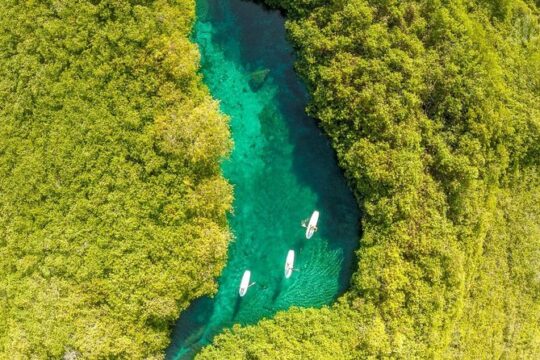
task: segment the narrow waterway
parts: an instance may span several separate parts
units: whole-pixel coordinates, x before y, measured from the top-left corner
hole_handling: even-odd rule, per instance
[[[204,298],[194,302],[177,322],[167,354],[168,359],[191,358],[203,346],[208,344],[217,333],[235,324],[251,324],[292,306],[318,307],[331,303],[347,288],[354,265],[354,253],[359,237],[359,213],[353,196],[347,186],[328,141],[312,119],[306,116],[304,111],[308,98],[305,88],[293,69],[294,57],[292,47],[286,40],[283,15],[255,3],[239,0],[198,0],[197,19],[194,31],[194,40],[200,47],[204,80],[214,97],[221,102],[221,110],[231,118],[231,128],[235,146],[230,158],[222,163],[224,175],[234,186],[234,213],[228,217],[235,240],[229,245],[228,262],[219,280],[219,290],[214,298]],[[309,217],[314,210],[320,210],[319,231],[307,241],[301,221]],[[238,294],[240,279],[247,268],[252,272],[251,281],[256,282],[241,299]],[[289,279],[284,278],[285,259],[290,249],[296,252],[295,270]]]

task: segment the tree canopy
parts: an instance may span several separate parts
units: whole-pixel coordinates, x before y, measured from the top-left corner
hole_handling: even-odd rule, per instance
[[[538,0],[417,1],[329,0],[266,0],[287,12],[289,35],[298,52],[297,69],[313,95],[308,111],[328,134],[363,212],[358,267],[349,291],[332,306],[319,309],[294,308],[250,327],[235,327],[221,335],[198,356],[203,359],[511,358],[531,358],[540,353],[540,35]],[[220,174],[219,161],[231,148],[227,123],[198,76],[198,48],[188,40],[194,16],[194,0],[58,0],[28,1],[4,0],[0,20],[0,356],[14,358],[162,358],[171,324],[193,299],[216,291],[215,278],[223,267],[229,235],[225,215],[231,206],[232,190]]]
[[[215,292],[215,279],[224,265],[229,235],[225,214],[231,208],[232,187],[221,177],[219,161],[230,149],[228,126],[198,75],[199,57],[197,47],[188,40],[194,16],[194,0],[145,1],[141,0],[18,1],[6,0],[0,6],[0,327],[0,358],[161,358],[168,341],[171,324],[192,299]]]

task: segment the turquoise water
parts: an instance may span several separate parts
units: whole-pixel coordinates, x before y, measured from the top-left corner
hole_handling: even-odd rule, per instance
[[[234,186],[234,213],[228,217],[235,240],[229,245],[228,262],[219,280],[219,290],[215,297],[199,299],[181,316],[174,329],[172,343],[166,354],[169,359],[190,358],[219,332],[235,323],[251,324],[291,306],[317,307],[333,302],[348,286],[354,263],[354,253],[359,237],[359,213],[354,199],[337,164],[333,151],[313,119],[306,116],[304,110],[309,97],[293,69],[294,53],[285,37],[284,20],[281,14],[255,3],[238,0],[199,0],[194,38],[200,47],[204,80],[214,97],[221,102],[221,110],[231,117],[231,128],[235,146],[230,158],[223,162],[222,167],[225,176]],[[309,241],[300,222],[309,217],[315,208],[320,211],[319,230]],[[253,285],[244,298],[238,297],[238,288],[243,272],[251,269]],[[284,279],[284,264],[289,248],[296,251],[295,271],[289,279]]]

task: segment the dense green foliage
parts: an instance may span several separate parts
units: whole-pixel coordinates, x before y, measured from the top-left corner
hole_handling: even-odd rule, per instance
[[[212,359],[243,358],[316,359],[378,357],[409,358],[531,358],[540,353],[540,40],[538,2],[513,0],[454,1],[268,0],[288,11],[289,33],[299,52],[298,69],[314,97],[308,110],[328,133],[364,212],[358,271],[348,292],[330,309],[292,309],[252,327],[236,327],[218,338],[199,357]],[[169,325],[193,298],[216,291],[213,279],[223,266],[228,235],[224,216],[231,203],[231,189],[220,176],[218,161],[230,148],[227,126],[196,73],[199,59],[196,48],[187,40],[194,14],[193,0],[5,1],[1,4],[0,29],[0,358],[116,358],[158,358],[167,344]]]
[[[349,290],[333,308],[318,310],[295,309],[251,327],[236,328],[215,339],[214,345],[203,350],[200,359],[248,358],[313,359],[380,357],[405,358],[532,358],[540,354],[540,97],[540,36],[538,4],[519,0],[497,1],[471,1],[271,0],[270,4],[282,6],[289,15],[288,31],[299,52],[297,68],[314,96],[308,110],[332,139],[336,152],[363,210],[363,235],[358,253],[359,267]]]
[[[0,8],[0,358],[20,359],[33,358],[160,358],[169,341],[170,326],[192,299],[216,291],[215,279],[224,263],[229,236],[225,215],[231,204],[231,188],[220,174],[219,161],[231,147],[227,125],[197,74],[198,50],[188,39],[194,16],[193,0],[18,1],[4,0]]]

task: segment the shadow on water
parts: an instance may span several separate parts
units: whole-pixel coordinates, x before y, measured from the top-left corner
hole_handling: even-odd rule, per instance
[[[174,355],[178,356],[181,349],[189,349],[195,347],[202,347],[200,344],[205,343],[205,334],[206,330],[205,326],[211,317],[214,306],[214,299],[207,297],[203,297],[196,300],[182,313],[173,330],[171,345],[167,350],[166,357],[171,359]],[[189,351],[179,359],[185,358],[186,359],[192,358],[195,353],[194,351],[191,356],[188,355]]]
[[[300,252],[303,250],[308,240],[304,237],[302,237],[294,242],[294,246],[293,244],[292,249],[295,249],[295,251]]]
[[[232,319],[234,321],[240,309],[241,301],[242,303],[242,298],[238,296],[236,299],[233,312]]]
[[[278,298],[280,295],[282,291],[283,284],[283,280],[280,285],[281,286],[276,287],[273,293],[272,298],[272,303],[275,303]]]

